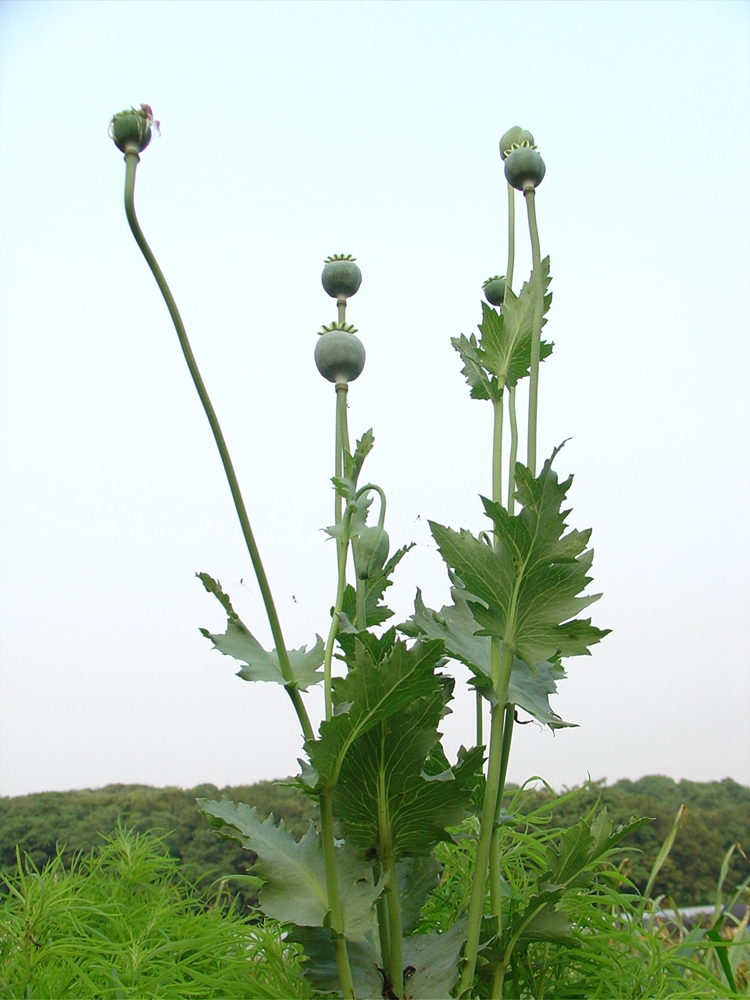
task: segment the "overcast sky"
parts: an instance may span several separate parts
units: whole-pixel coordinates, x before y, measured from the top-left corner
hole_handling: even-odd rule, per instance
[[[540,455],[571,437],[556,464],[561,474],[573,473],[571,527],[593,527],[595,624],[614,630],[589,656],[571,659],[554,708],[581,728],[552,734],[531,724],[517,732],[509,778],[543,775],[554,787],[657,773],[703,781],[730,777],[750,785],[750,691],[749,238],[750,5],[744,2],[183,2],[6,2],[0,6],[2,283],[0,795],[135,782],[181,785],[241,783],[291,774],[301,747],[295,718],[281,687],[245,683],[197,631],[223,627],[222,611],[193,575],[204,570],[221,580],[245,621],[265,643],[270,638],[221,466],[165,307],[126,225],[122,204],[124,161],[106,135],[112,113],[146,101],[162,123],[162,136],[141,157],[137,195],[140,220],[175,293],[236,463],[290,646],[325,632],[334,593],[334,552],[319,529],[332,521],[333,390],[312,364],[317,329],[336,314],[319,281],[326,255],[353,252],[365,278],[348,311],[367,350],[367,366],[349,395],[352,435],[373,427],[377,439],[366,477],[384,486],[392,543],[417,542],[391,592],[398,622],[410,614],[417,585],[433,608],[448,601],[447,577],[424,522],[483,529],[479,493],[490,493],[491,410],[469,398],[449,337],[476,330],[482,280],[505,269],[505,191],[497,139],[516,123],[532,131],[548,167],[537,200],[543,254],[551,255],[554,297],[547,334],[557,345],[540,378]],[[449,752],[473,739],[473,702],[458,666],[458,698],[445,732]],[[531,267],[523,228],[516,278]]]

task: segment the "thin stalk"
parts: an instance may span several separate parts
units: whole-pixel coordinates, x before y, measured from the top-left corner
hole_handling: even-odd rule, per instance
[[[507,968],[506,962],[498,962],[493,978],[490,1000],[502,1000],[504,979]]]
[[[231,459],[218,419],[199,370],[175,301],[157,261],[147,242],[137,219],[134,201],[135,180],[139,156],[134,149],[126,153],[125,211],[133,235],[155,279],[167,306],[194,384],[209,422],[220,456],[242,531],[262,596],[282,674],[286,683],[285,688],[294,706],[306,740],[314,739],[314,732],[300,694],[295,683],[276,608]]]
[[[478,746],[482,745],[483,741],[483,699],[479,689],[476,692],[476,741],[475,745]]]
[[[502,505],[502,445],[504,408],[503,407],[504,387],[499,385],[500,397],[493,400],[493,450],[492,473],[492,497],[495,502]]]
[[[357,579],[356,604],[356,626],[358,630],[363,631],[367,628],[366,615],[366,580]],[[355,562],[356,560],[356,551],[355,553]]]
[[[508,258],[506,272],[506,288],[512,289],[515,253],[515,190],[508,182],[507,186],[508,194]]]
[[[534,314],[532,334],[529,400],[527,464],[534,476],[536,469],[538,390],[541,328],[543,315],[543,295],[540,248],[535,206],[535,190],[530,184],[524,191],[526,201],[533,260]]]
[[[509,388],[509,412],[511,435],[510,453],[508,479],[508,495],[507,508],[509,513],[513,516],[515,503],[515,469],[517,460],[518,444],[519,440],[516,407],[516,385]]]
[[[350,503],[347,507],[342,520],[342,534],[338,550],[338,585],[335,605],[333,610],[331,624],[324,654],[324,672],[325,716],[326,720],[330,720],[333,714],[332,705],[332,662],[335,639],[338,631],[339,621],[338,616],[342,609],[344,593],[346,585],[346,561],[349,543],[349,531],[352,513],[354,505]]]
[[[354,1000],[355,994],[344,931],[343,917],[340,902],[335,860],[334,831],[331,796],[330,789],[320,794],[321,838],[324,855],[327,894],[335,956],[344,998]]]
[[[335,441],[335,477],[342,478],[344,471],[343,453],[349,449],[347,418],[347,402],[348,384],[340,381],[336,386]],[[343,504],[343,499],[336,490],[335,497],[335,524],[339,524],[342,518]]]

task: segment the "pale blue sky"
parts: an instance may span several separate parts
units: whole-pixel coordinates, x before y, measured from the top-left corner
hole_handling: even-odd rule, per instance
[[[572,526],[594,528],[595,624],[615,629],[590,658],[572,659],[554,708],[581,728],[556,735],[525,726],[515,742],[510,779],[543,774],[554,786],[656,773],[701,780],[731,777],[750,785],[748,349],[750,6],[745,2],[149,2],[22,2],[0,4],[2,107],[0,441],[2,460],[0,795],[138,781],[154,784],[238,783],[289,774],[301,749],[294,719],[281,688],[243,684],[197,631],[221,626],[220,610],[192,575],[201,569],[221,579],[248,624],[265,640],[267,631],[217,456],[163,304],[127,228],[122,207],[123,162],[106,135],[111,113],[147,101],[162,122],[163,137],[143,155],[137,187],[140,219],[173,288],[232,450],[291,645],[325,630],[334,584],[333,553],[318,528],[330,523],[333,390],[313,368],[314,332],[335,313],[318,280],[327,253],[353,252],[365,277],[349,311],[369,354],[365,372],[351,390],[351,431],[375,430],[369,477],[386,488],[393,543],[418,542],[391,591],[399,621],[409,615],[416,585],[436,608],[447,599],[447,579],[424,523],[428,517],[456,527],[483,528],[477,493],[489,492],[490,412],[469,399],[449,337],[476,329],[481,281],[505,268],[505,190],[496,143],[514,123],[532,130],[548,167],[537,201],[543,253],[551,255],[555,296],[548,331],[557,346],[541,377],[540,453],[572,436],[557,465],[574,474]],[[473,699],[462,693],[446,729],[449,748],[472,739]],[[525,244],[516,275],[530,267]]]

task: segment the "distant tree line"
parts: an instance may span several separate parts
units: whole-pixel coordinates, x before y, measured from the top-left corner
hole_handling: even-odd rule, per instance
[[[195,798],[228,798],[255,806],[262,817],[272,813],[299,837],[316,817],[315,804],[293,787],[264,781],[254,785],[219,788],[208,783],[189,790],[132,785],[111,785],[100,789],[44,793],[0,798],[0,871],[15,870],[17,849],[41,868],[61,848],[66,862],[77,852],[95,849],[120,821],[140,831],[168,832],[166,842],[172,855],[180,860],[188,876],[206,888],[231,876],[246,874],[254,856],[233,842],[220,840],[196,807]],[[603,782],[588,784],[572,799],[557,803],[551,812],[553,825],[566,826],[576,822],[598,803],[606,806],[615,822],[626,822],[634,815],[654,817],[653,822],[627,839],[629,876],[642,891],[659,849],[670,829],[681,804],[688,808],[670,854],[654,887],[654,894],[669,894],[681,907],[714,902],[721,861],[730,845],[738,841],[746,854],[750,854],[750,790],[730,779],[710,783],[678,782],[664,776],[647,776],[637,781],[623,780],[607,787]],[[724,888],[731,889],[750,874],[750,863],[740,850],[734,850]],[[253,904],[253,890],[230,880],[226,885],[243,909]],[[524,810],[557,797],[544,790],[525,793]]]

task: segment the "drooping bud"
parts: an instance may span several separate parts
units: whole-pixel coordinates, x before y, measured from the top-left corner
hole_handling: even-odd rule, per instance
[[[378,525],[364,528],[357,539],[356,554],[356,567],[358,579],[365,580],[373,578],[381,572],[389,554],[389,537],[385,529]]]

